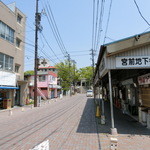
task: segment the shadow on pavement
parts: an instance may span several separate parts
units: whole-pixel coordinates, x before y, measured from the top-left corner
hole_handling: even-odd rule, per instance
[[[81,118],[79,125],[77,129],[77,132],[82,133],[110,133],[111,124],[110,115],[110,107],[109,102],[105,102],[105,111],[106,123],[105,125],[101,125],[100,123],[100,119],[95,118],[95,106],[93,98],[88,98],[82,115]],[[141,135],[150,135],[150,130],[143,126],[137,121],[134,120],[134,119],[127,115],[125,115],[118,109],[114,107],[114,113],[115,125],[115,129],[116,127],[119,134],[124,134]]]
[[[95,117],[94,113],[95,115],[95,108],[94,108],[95,106],[93,98],[88,98],[84,109],[83,112],[83,114],[82,114],[80,122],[78,127],[77,132],[82,133],[97,133],[96,122]]]

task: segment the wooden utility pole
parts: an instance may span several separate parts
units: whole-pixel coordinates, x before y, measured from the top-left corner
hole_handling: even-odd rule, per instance
[[[38,1],[40,0],[36,0],[36,6],[35,21],[35,57],[34,72],[34,107],[37,107],[37,103],[38,105],[37,100],[37,75],[38,61],[38,34],[40,19],[40,14],[38,12]]]
[[[95,69],[94,71],[95,64],[94,60],[95,52],[92,48],[91,51],[90,49],[91,53],[90,55],[92,56],[91,60],[92,58],[92,64],[93,72],[93,76],[92,81],[93,85],[94,99],[95,101],[95,93],[94,80],[94,75]]]
[[[70,55],[71,54],[68,54],[68,58],[69,68],[69,76],[71,80],[71,60]],[[69,85],[70,83],[70,96],[72,96],[72,91],[71,87],[72,89],[71,85],[71,81],[70,81]]]

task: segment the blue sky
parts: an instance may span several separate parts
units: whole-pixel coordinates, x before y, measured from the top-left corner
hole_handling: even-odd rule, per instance
[[[45,4],[49,3],[52,9],[59,32],[66,49],[71,56],[71,59],[76,60],[78,68],[89,66],[91,65],[91,61],[90,50],[92,47],[92,22],[93,0],[39,0],[39,13],[45,8]],[[124,38],[144,32],[146,29],[150,30],[148,25],[140,16],[135,5],[133,0],[113,0],[112,5],[109,23],[108,30],[106,36],[105,43],[107,43]],[[60,49],[57,44],[47,20],[47,17],[44,15],[42,15],[41,26],[42,24],[43,29],[42,33],[57,56],[59,60],[54,55],[49,48],[49,47],[44,40],[41,33],[39,33],[39,47],[38,53],[39,57],[44,57],[52,60],[51,65],[65,59]],[[26,31],[26,42],[29,43],[34,44],[34,28],[35,4],[36,0],[16,0],[16,6],[27,16]],[[33,70],[34,62],[34,47],[30,46],[27,43],[25,51],[25,70]],[[149,8],[150,4],[150,0],[136,0],[143,15],[147,20],[149,23],[150,21]],[[103,44],[109,7],[111,0],[105,0],[104,15],[102,27],[101,38],[98,45]],[[1,0],[6,4],[14,2],[14,0]],[[95,59],[97,61],[97,54]],[[98,55],[98,49],[97,52]]]

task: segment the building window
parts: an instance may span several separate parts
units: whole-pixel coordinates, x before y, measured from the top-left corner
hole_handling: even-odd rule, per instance
[[[56,78],[54,76],[50,76],[50,80],[53,81],[55,81]]]
[[[15,68],[15,72],[18,73],[19,73],[19,71],[20,65],[17,65],[16,63]]]
[[[22,18],[22,17],[19,13],[17,16],[17,21],[20,25],[21,24]]]
[[[0,37],[12,43],[14,43],[14,30],[1,21],[0,22]]]
[[[0,69],[2,70],[13,71],[13,57],[11,57],[7,55],[0,53]]]
[[[46,76],[41,75],[40,77],[39,75],[39,82],[47,81],[46,80]]]
[[[21,40],[18,38],[16,38],[16,47],[19,48],[20,48],[21,44]]]
[[[0,69],[3,69],[4,65],[4,62],[3,64],[4,60],[4,54],[0,53]]]

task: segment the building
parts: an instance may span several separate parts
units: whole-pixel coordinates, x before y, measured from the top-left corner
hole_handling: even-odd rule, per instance
[[[1,107],[3,107],[2,104],[4,99],[6,100],[8,99],[12,101],[11,104],[12,106],[19,105],[24,105],[24,102],[26,98],[25,91],[26,87],[26,83],[24,80],[24,55],[25,43],[24,45],[25,37],[25,29],[26,17],[17,7],[16,9],[15,3],[10,4],[6,6],[3,2],[0,1],[0,11],[1,9],[0,18],[0,69],[0,79],[1,77],[0,84],[0,91]]]
[[[61,92],[61,86],[57,83],[59,83],[58,81],[57,74],[57,70],[54,66],[50,66],[50,64],[48,60],[46,59],[40,59],[39,61],[39,65],[37,75],[37,83],[38,91],[37,89],[38,95],[39,96],[41,96],[44,100],[48,99],[55,98],[59,97]],[[32,76],[27,76],[28,81],[29,85],[29,97],[33,99],[34,97],[34,75],[30,75]]]
[[[123,113],[129,115],[143,124],[150,128],[150,32],[147,32],[117,41],[103,45],[101,46],[97,63],[95,75],[94,79],[95,91],[98,91],[98,87],[102,87],[102,93],[103,99],[109,100],[113,102],[113,105],[122,110]]]

